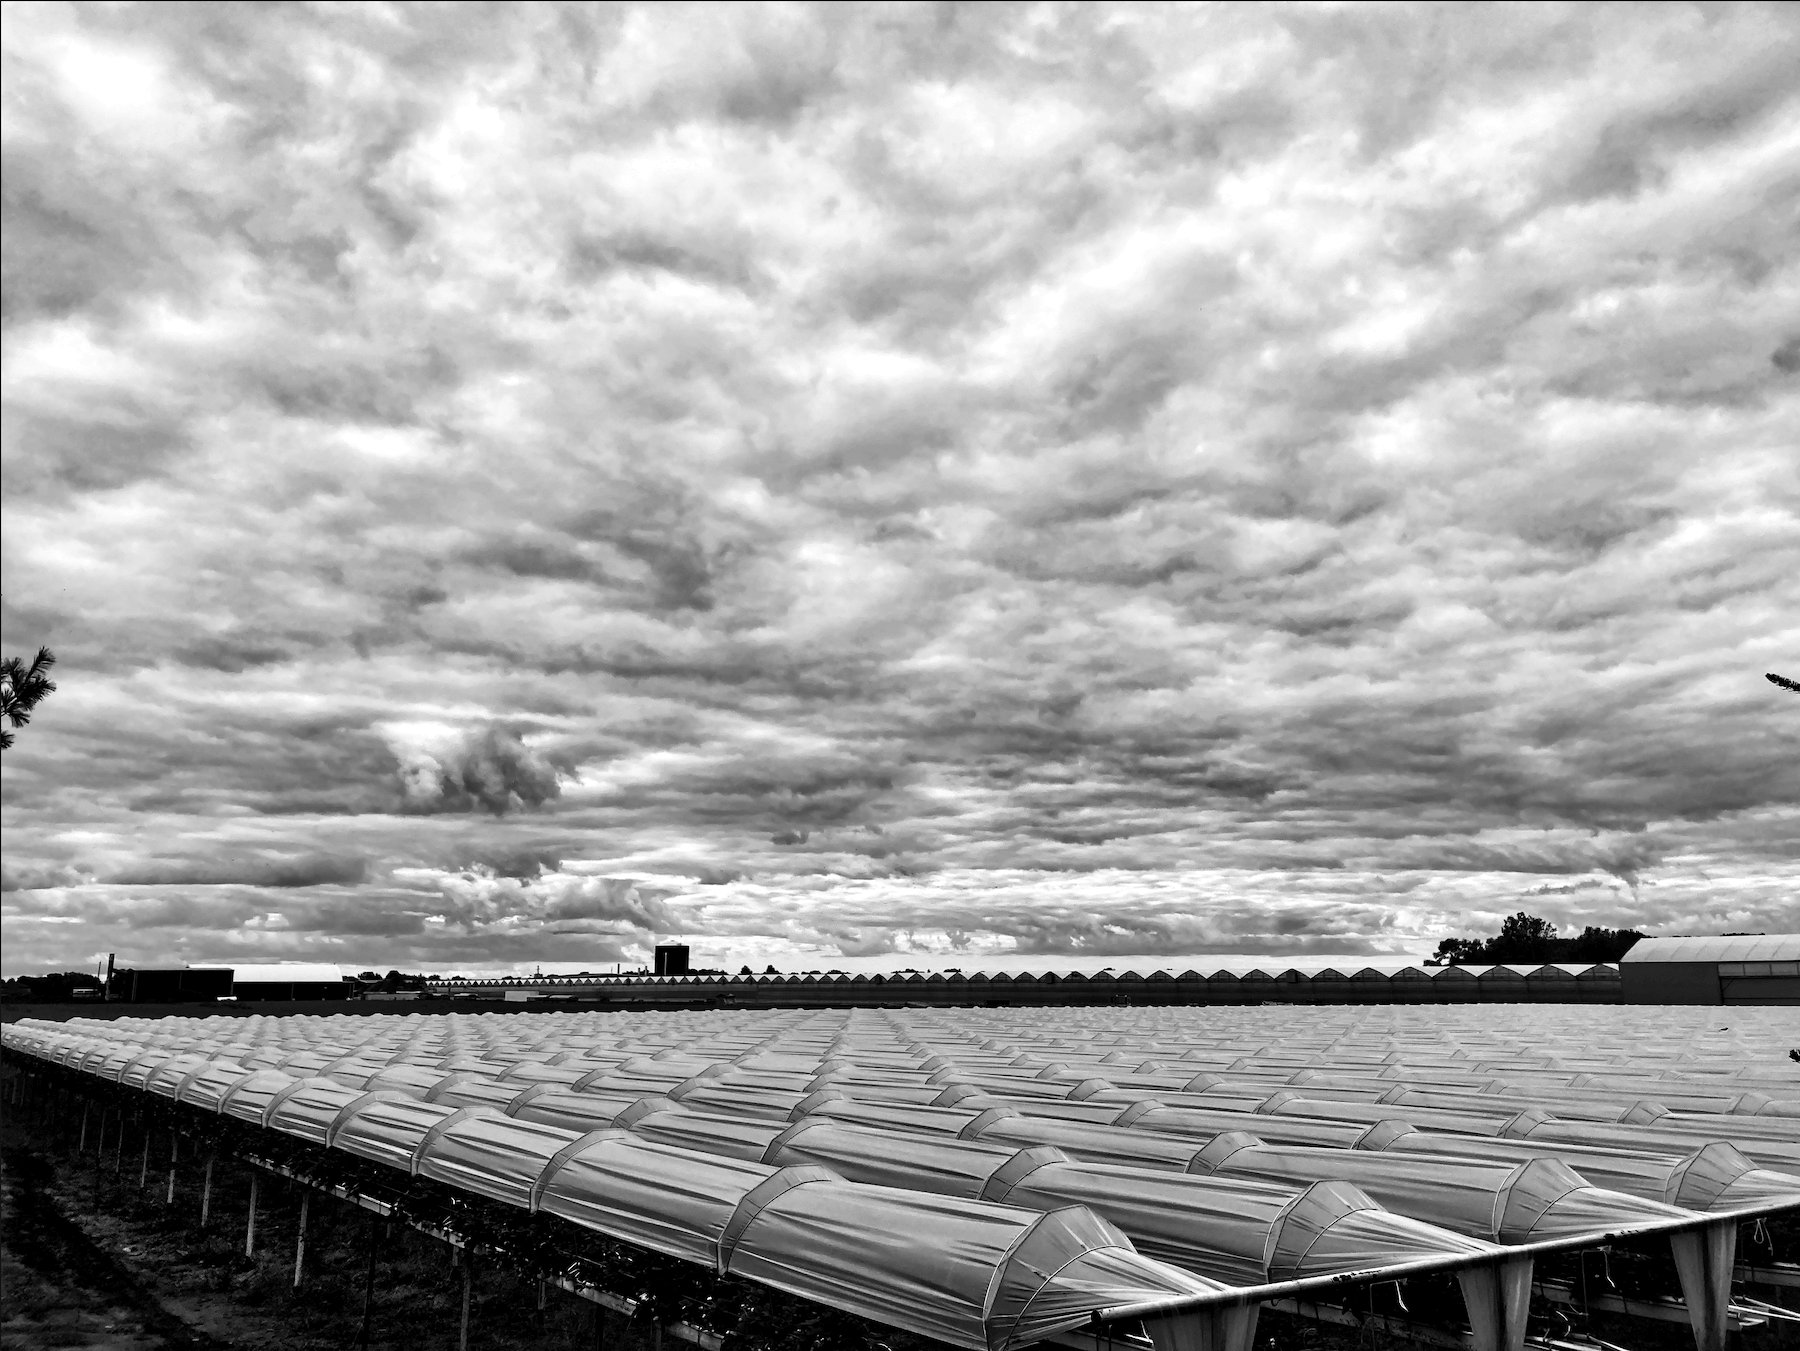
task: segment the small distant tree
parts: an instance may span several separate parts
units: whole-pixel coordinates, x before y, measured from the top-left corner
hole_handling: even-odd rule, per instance
[[[10,724],[10,728],[0,728],[0,749],[11,748],[14,743],[13,729],[21,728],[28,724],[32,710],[57,687],[47,676],[56,659],[48,648],[41,647],[28,668],[21,657],[8,657],[0,665],[0,719]]]
[[[1487,961],[1506,963],[1543,962],[1552,960],[1550,954],[1557,935],[1557,926],[1549,921],[1521,911],[1504,920],[1499,935],[1487,944]]]

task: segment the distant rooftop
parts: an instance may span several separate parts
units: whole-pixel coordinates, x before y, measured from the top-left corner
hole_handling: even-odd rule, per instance
[[[1800,934],[1757,935],[1672,937],[1641,939],[1624,954],[1622,961],[1626,964],[1661,962],[1693,963],[1800,960]]]

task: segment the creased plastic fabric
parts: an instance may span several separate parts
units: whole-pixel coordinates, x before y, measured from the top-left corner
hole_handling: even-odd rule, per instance
[[[440,1131],[418,1154],[418,1174],[455,1187],[523,1208],[529,1208],[532,1193],[545,1167],[557,1152],[580,1137],[578,1133],[552,1126],[479,1112],[459,1119]]]

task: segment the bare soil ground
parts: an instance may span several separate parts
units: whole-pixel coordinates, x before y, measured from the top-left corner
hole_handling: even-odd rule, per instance
[[[94,1148],[78,1159],[49,1145],[28,1122],[0,1124],[0,1343],[9,1351],[67,1348],[119,1351],[341,1351],[359,1345],[369,1241],[375,1239],[377,1260],[368,1344],[372,1351],[457,1347],[464,1276],[444,1245],[317,1194],[310,1203],[307,1253],[301,1288],[292,1286],[299,1193],[265,1177],[258,1214],[258,1252],[243,1255],[249,1174],[222,1162],[216,1167],[208,1227],[199,1228],[200,1168],[192,1159],[177,1165],[175,1202],[167,1204],[167,1161],[153,1160],[145,1188],[137,1187],[143,1157],[131,1138],[120,1160],[109,1142],[98,1167]],[[476,1270],[471,1294],[470,1351],[595,1347],[597,1308],[552,1288],[540,1313],[535,1286],[504,1272]],[[631,1351],[652,1345],[652,1332],[609,1312],[604,1333],[608,1351]]]

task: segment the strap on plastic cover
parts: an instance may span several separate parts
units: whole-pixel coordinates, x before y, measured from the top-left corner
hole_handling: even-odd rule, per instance
[[[842,1182],[842,1178],[825,1168],[813,1166],[784,1167],[757,1185],[742,1198],[721,1232],[718,1246],[717,1269],[720,1274],[728,1274],[731,1257],[739,1241],[751,1223],[764,1208],[786,1192],[797,1187],[823,1181]]]
[[[614,1128],[603,1128],[585,1133],[559,1150],[548,1162],[534,1184],[529,1199],[529,1210],[534,1213],[540,1209],[542,1195],[559,1171],[574,1157],[592,1145],[605,1140],[625,1138],[627,1132]]]
[[[803,1133],[811,1127],[821,1124],[824,1118],[804,1118],[785,1129],[772,1140],[759,1161],[766,1166],[777,1166],[776,1161],[782,1149],[791,1139]]]
[[[957,1138],[963,1140],[978,1140],[983,1132],[996,1121],[1007,1118],[1015,1118],[1021,1115],[1014,1108],[998,1106],[984,1109],[958,1132]]]
[[[440,1100],[440,1096],[456,1086],[474,1079],[492,1082],[488,1077],[472,1071],[457,1071],[448,1074],[426,1092],[423,1101],[434,1104]]]
[[[410,1175],[417,1176],[425,1153],[449,1127],[475,1114],[492,1116],[500,1114],[490,1107],[475,1107],[465,1106],[454,1110],[451,1114],[429,1127],[413,1150],[409,1163]]]
[[[1162,1109],[1167,1105],[1156,1099],[1145,1099],[1129,1105],[1107,1125],[1117,1128],[1130,1126],[1149,1111]]]
[[[1501,1138],[1527,1139],[1537,1126],[1554,1119],[1549,1113],[1534,1107],[1525,1109],[1508,1120],[1498,1133]]]
[[[1352,1142],[1351,1148],[1378,1152],[1387,1150],[1397,1140],[1407,1135],[1418,1133],[1415,1127],[1403,1120],[1387,1119],[1373,1124]]]
[[[184,1076],[176,1086],[172,1099],[179,1104],[183,1101],[182,1095],[196,1077],[217,1067],[219,1062],[208,1062]]]
[[[366,1091],[342,1107],[326,1129],[324,1143],[328,1147],[333,1145],[341,1127],[362,1108],[376,1101],[386,1101],[402,1098],[413,1100],[411,1095],[388,1089]]]
[[[263,1110],[260,1123],[264,1128],[269,1127],[275,1111],[289,1098],[311,1083],[315,1081],[315,1076],[298,1077],[294,1082],[277,1091]]]
[[[841,1090],[831,1088],[818,1089],[804,1098],[791,1110],[788,1120],[796,1122],[815,1111],[825,1102],[849,1100]]]
[[[672,1108],[676,1105],[669,1097],[658,1095],[653,1095],[640,1098],[615,1115],[612,1122],[613,1128],[628,1129],[643,1117],[655,1112]]]
[[[1037,1146],[1019,1150],[989,1177],[978,1198],[984,1202],[1004,1204],[1007,1196],[1024,1178],[1045,1164],[1071,1161],[1067,1154],[1053,1146]]]
[[[1232,1130],[1220,1133],[1196,1153],[1187,1170],[1192,1173],[1211,1174],[1226,1166],[1231,1158],[1243,1149],[1262,1146],[1265,1142],[1250,1132]]]
[[[520,1109],[547,1091],[566,1088],[568,1086],[552,1082],[542,1082],[525,1089],[509,1101],[504,1110],[504,1114],[509,1117],[514,1117]]]

